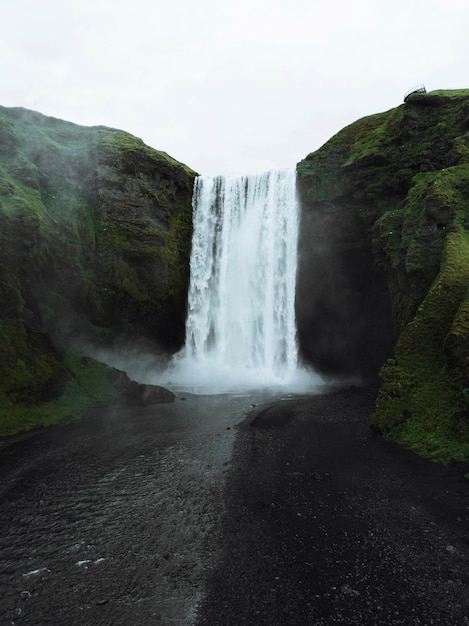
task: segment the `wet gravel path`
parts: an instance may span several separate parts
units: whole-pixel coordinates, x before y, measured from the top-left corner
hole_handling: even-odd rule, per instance
[[[451,626],[469,624],[469,483],[462,476],[469,468],[438,466],[372,436],[368,424],[375,394],[366,390],[350,389],[335,393],[273,402],[259,396],[179,397],[173,405],[101,411],[78,423],[48,430],[1,449],[0,625],[152,625],[265,626],[385,625],[389,624]]]

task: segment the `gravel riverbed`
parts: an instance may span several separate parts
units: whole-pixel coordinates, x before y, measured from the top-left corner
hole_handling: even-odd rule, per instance
[[[352,388],[295,399],[252,394],[201,396],[179,394],[175,403],[136,409],[125,407],[95,411],[78,423],[51,428],[6,444],[0,449],[1,493],[0,582],[0,623],[7,625],[211,625],[385,625],[390,624],[452,626],[469,624],[469,483],[463,476],[467,468],[438,466],[373,436],[368,425],[375,395],[368,389]]]

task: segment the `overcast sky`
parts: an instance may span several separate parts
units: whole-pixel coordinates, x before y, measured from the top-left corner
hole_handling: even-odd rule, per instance
[[[239,174],[293,166],[346,125],[364,116],[399,106],[406,91],[423,82],[429,91],[444,88],[469,88],[469,0],[185,0],[0,0],[0,105],[21,106],[83,125],[104,125],[122,129],[141,137],[148,145],[164,151],[203,174]]]

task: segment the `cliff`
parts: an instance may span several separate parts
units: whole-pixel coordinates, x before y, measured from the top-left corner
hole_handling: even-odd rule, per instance
[[[387,112],[364,118],[347,127],[297,165],[303,207],[297,304],[300,340],[303,356],[327,373],[347,377],[355,375],[370,378],[380,364],[380,388],[372,421],[375,431],[427,457],[444,462],[469,460],[469,89],[411,95],[404,104]]]
[[[173,351],[183,344],[192,219],[191,200],[194,172],[162,152],[151,149],[140,140],[122,131],[101,127],[86,128],[23,109],[0,107],[0,355],[0,436],[40,423],[47,423],[77,412],[83,406],[110,401],[119,391],[109,378],[110,369],[69,349],[78,339],[107,346],[116,337],[144,336],[157,343],[159,350]]]
[[[301,356],[326,374],[339,378],[374,381],[380,369],[379,390],[372,425],[376,432],[427,457],[446,462],[469,459],[469,90],[412,94],[400,107],[359,120],[343,130],[297,165],[302,207],[296,307]],[[195,172],[123,131],[102,127],[86,128],[26,110],[0,108],[0,424],[0,436],[79,414],[88,406],[111,402],[122,393],[143,403],[146,398],[170,400],[168,393],[136,387],[121,374],[77,352],[80,342],[106,346],[114,341],[144,337],[148,347],[171,354],[183,343],[192,223],[191,195]]]

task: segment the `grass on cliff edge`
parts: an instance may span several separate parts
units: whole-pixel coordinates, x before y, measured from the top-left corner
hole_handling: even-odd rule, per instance
[[[312,202],[325,202],[330,204],[359,202],[362,214],[368,202],[378,211],[374,218],[378,217],[380,212],[388,210],[386,199],[391,200],[395,207],[397,199],[404,200],[415,174],[427,171],[433,172],[467,160],[469,156],[466,131],[461,125],[469,122],[464,119],[464,111],[469,116],[469,89],[461,90],[434,91],[412,96],[417,102],[424,102],[434,106],[418,106],[402,104],[388,111],[364,117],[343,128],[316,151],[309,154],[297,164],[297,170],[302,180],[307,199]],[[446,145],[447,141],[454,144],[449,153]]]
[[[63,354],[63,363],[69,374],[69,380],[63,394],[58,398],[38,406],[28,407],[13,403],[0,391],[0,438],[9,436],[38,427],[48,426],[67,420],[72,420],[82,417],[88,407],[107,406],[118,398],[118,393],[110,381],[108,376],[111,369],[104,364],[87,358],[72,350],[65,350]]]

